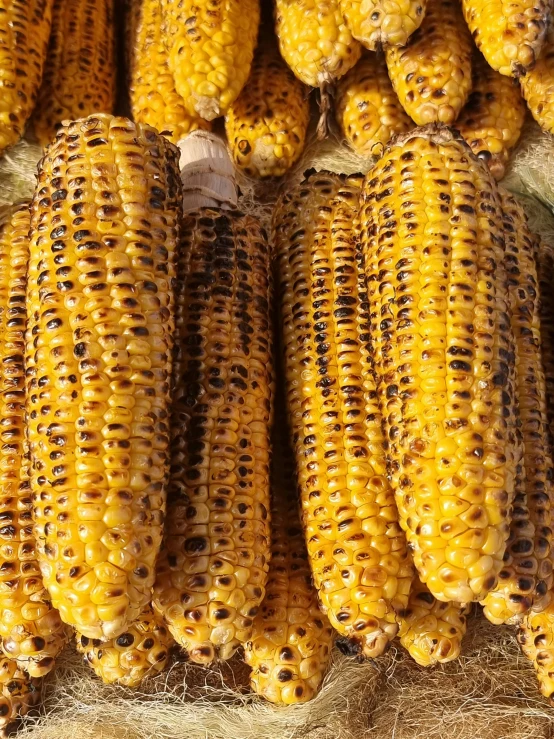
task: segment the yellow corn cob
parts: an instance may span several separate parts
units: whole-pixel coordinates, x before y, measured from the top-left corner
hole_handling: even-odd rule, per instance
[[[380,654],[397,632],[395,611],[406,607],[412,574],[404,536],[399,526],[393,493],[387,480],[380,418],[368,348],[368,319],[363,275],[356,262],[360,257],[352,222],[356,214],[360,178],[347,179],[328,173],[315,173],[280,198],[274,212],[273,237],[278,265],[286,380],[287,402],[298,470],[308,551],[316,585],[323,608],[335,628],[371,657]]]
[[[413,123],[403,109],[389,79],[384,57],[373,54],[365,53],[358,63],[337,83],[336,100],[336,116],[340,129],[352,148],[362,156],[371,156],[376,145],[385,145],[394,134],[404,132],[413,127]]]
[[[497,624],[516,619],[530,609],[541,610],[548,604],[553,580],[553,542],[552,517],[554,513],[553,468],[547,429],[545,382],[541,361],[541,344],[537,272],[534,259],[534,241],[529,231],[523,209],[509,192],[500,187],[504,217],[504,229],[506,249],[505,261],[511,310],[510,314],[516,349],[516,385],[523,445],[522,474],[516,485],[510,534],[498,585],[483,602],[486,618]]]
[[[32,206],[29,278],[27,291],[28,319],[26,360],[28,435],[32,459],[31,481],[35,502],[35,526],[42,572],[47,588],[64,621],[90,638],[114,638],[127,629],[149,601],[156,559],[161,541],[168,439],[167,432],[168,381],[172,330],[171,289],[178,214],[181,202],[177,149],[150,128],[133,125],[128,119],[99,115],[64,125],[39,166],[38,183]]]
[[[526,657],[533,662],[537,676],[541,693],[554,703],[554,602],[551,602],[547,609],[539,613],[531,612],[524,617],[518,632],[518,641]]]
[[[554,444],[554,292],[553,288],[554,266],[554,254],[550,246],[541,241],[536,250],[536,257],[538,269],[540,301],[540,316],[542,359],[546,390],[546,405],[550,444],[551,450]]]
[[[392,83],[401,103],[408,114],[419,126],[432,122],[454,123],[466,102],[472,86],[471,67],[472,44],[470,35],[462,17],[457,0],[429,0],[425,17],[421,26],[413,35],[404,48],[389,47],[386,51],[386,62]]]
[[[14,735],[9,730],[10,725],[20,717],[25,716],[40,700],[40,682],[35,678],[31,678],[20,669],[15,661],[5,657],[0,657],[0,736]]]
[[[373,50],[389,46],[405,46],[412,33],[420,26],[424,17],[427,0],[403,0],[399,2],[388,0],[340,0],[340,7],[353,36],[367,48]]]
[[[41,88],[33,117],[34,129],[40,144],[44,146],[51,140],[63,120],[69,120],[100,112],[111,113],[115,100],[115,53],[113,0],[54,0],[51,35]]]
[[[25,302],[26,276],[29,257],[29,244],[28,235],[30,223],[29,202],[25,201],[11,208],[4,216],[0,228],[0,413],[0,439],[2,443],[0,458],[0,635],[3,652],[35,678],[50,672],[54,664],[54,660],[64,645],[66,638],[65,630],[58,613],[52,606],[42,581],[33,534],[32,501],[29,480],[29,462],[25,441],[24,417],[25,405],[25,383],[24,362],[26,311]]]
[[[276,0],[276,29],[281,55],[294,73],[302,82],[313,87],[322,87],[340,77],[355,65],[360,56],[362,47],[352,36],[339,7],[339,0]]]
[[[0,152],[17,142],[21,137],[34,106],[42,77],[44,63],[46,58],[51,25],[53,0],[11,0],[0,7]]]
[[[271,558],[265,598],[260,611],[254,621],[252,639],[245,646],[245,660],[251,668],[251,685],[255,691],[273,703],[288,704],[307,702],[318,692],[328,664],[333,638],[332,628],[318,606],[316,590],[313,586],[304,536],[299,516],[299,501],[296,475],[291,449],[288,442],[286,420],[280,419],[276,425],[272,474],[272,535]]]
[[[415,577],[411,589],[407,608],[399,614],[399,635],[401,644],[418,664],[426,667],[439,663],[443,664],[456,659],[460,653],[462,640],[466,630],[466,618],[470,608],[457,603],[437,601],[426,587]]]
[[[257,40],[260,15],[259,0],[212,0],[201,4],[194,0],[161,0],[162,10],[162,38],[168,52],[169,68],[173,75],[177,93],[182,97],[189,115],[211,120],[225,114],[244,86],[249,75]]]
[[[308,96],[309,91],[294,76],[282,59],[277,49],[265,38],[258,47],[248,82],[228,112],[225,125],[227,137],[233,158],[237,166],[250,176],[258,177],[281,176],[299,159],[303,149],[310,114]]]
[[[201,129],[210,130],[211,124],[198,116],[193,116],[187,111],[184,100],[176,91],[173,76],[169,70],[167,53],[163,43],[161,27],[162,19],[160,0],[131,0],[128,16],[127,38],[130,55],[129,64],[129,92],[132,115],[135,121],[153,126],[161,133],[175,143],[194,130]]]
[[[544,42],[553,4],[552,0],[461,0],[464,16],[477,46],[491,67],[503,75],[519,77],[526,74],[533,66],[539,57]]]
[[[542,129],[554,135],[554,34],[549,37],[542,54],[534,66],[525,76],[520,79],[522,94],[533,117]]]
[[[174,367],[175,391],[172,404],[172,463],[164,547],[154,591],[154,607],[162,614],[177,642],[186,649],[192,661],[208,663],[216,658],[229,659],[240,644],[250,638],[253,620],[263,599],[269,559],[269,432],[272,384],[270,311],[269,250],[264,232],[254,218],[222,209],[206,208],[185,215],[179,259],[176,298],[176,355]]]
[[[455,127],[467,141],[475,155],[485,161],[496,180],[502,179],[510,153],[518,141],[525,118],[525,105],[519,85],[515,81],[500,74],[491,68],[479,52],[473,55],[473,89],[466,104],[455,123]]]
[[[513,338],[510,327],[503,263],[502,215],[499,195],[491,175],[464,142],[444,127],[431,126],[400,136],[366,177],[361,206],[362,243],[365,253],[374,355],[391,473],[402,524],[407,533],[420,578],[438,600],[465,603],[483,599],[496,583],[506,545],[517,458],[515,410],[513,398]]]
[[[140,684],[145,678],[157,675],[166,668],[169,658],[169,651],[173,641],[166,627],[149,605],[141,616],[131,625],[127,631],[116,638],[106,641],[95,640],[76,633],[76,643],[78,651],[83,654],[85,662],[104,683],[115,683],[129,687],[134,687]]]

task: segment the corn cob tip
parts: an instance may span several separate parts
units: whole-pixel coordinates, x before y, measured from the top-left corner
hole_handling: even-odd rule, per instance
[[[202,207],[223,207],[236,208],[238,195],[236,183],[234,166],[228,152],[225,142],[218,136],[210,132],[202,130],[196,130],[179,141],[181,179],[183,184],[183,211],[187,213]]]

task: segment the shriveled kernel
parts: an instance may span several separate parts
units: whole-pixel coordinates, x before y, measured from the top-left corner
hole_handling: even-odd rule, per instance
[[[36,678],[32,678],[19,668],[15,660],[3,656],[0,660],[0,731],[4,732],[17,719],[24,716],[40,702],[40,681]]]

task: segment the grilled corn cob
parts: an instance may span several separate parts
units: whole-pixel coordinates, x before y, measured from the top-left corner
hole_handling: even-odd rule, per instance
[[[176,294],[176,347],[172,412],[172,458],[164,552],[160,560],[154,592],[154,606],[163,616],[177,642],[186,649],[192,661],[208,663],[216,658],[229,659],[240,644],[250,638],[253,620],[264,597],[270,551],[269,533],[269,439],[272,377],[271,356],[269,250],[265,233],[254,218],[224,207],[201,207],[185,214],[179,255]],[[209,142],[221,157],[226,148],[219,139],[191,135],[189,141]],[[208,171],[219,163],[208,154],[206,162],[193,166],[195,174],[205,164]]]
[[[519,617],[531,608],[541,611],[548,603],[553,579],[552,518],[554,514],[553,469],[547,426],[545,381],[541,360],[541,346],[537,272],[534,259],[534,241],[529,231],[523,209],[508,192],[500,188],[504,218],[503,222],[506,248],[505,262],[507,271],[511,321],[516,344],[516,385],[523,444],[522,475],[516,484],[510,536],[497,586],[484,601],[484,614],[494,623],[503,623]]]
[[[99,112],[111,113],[115,102],[115,53],[113,0],[54,0],[51,35],[42,83],[33,117],[34,129],[40,144],[44,147],[53,138],[62,121],[78,118]]]
[[[340,7],[353,37],[359,41],[367,48],[373,50],[389,46],[405,46],[412,33],[421,25],[424,17],[427,0],[376,0],[340,0]]]
[[[534,66],[525,76],[520,79],[522,94],[533,117],[543,130],[554,135],[554,34],[551,34],[545,44],[542,55]]]
[[[31,678],[20,669],[15,661],[5,657],[0,657],[0,736],[13,735],[8,731],[10,725],[19,718],[27,714],[40,701],[40,690],[39,681],[35,678]]]
[[[475,53],[473,59],[473,88],[467,103],[460,114],[455,125],[477,156],[486,162],[495,179],[500,180],[504,175],[510,152],[518,142],[525,117],[525,106],[519,85],[513,80],[501,75],[490,67],[480,53]]]
[[[130,77],[129,82],[129,92],[132,115],[135,121],[150,125],[175,143],[193,130],[210,128],[211,124],[198,116],[192,116],[187,110],[183,98],[177,93],[173,76],[169,69],[167,53],[163,44],[161,28],[162,20],[161,5],[159,1],[153,2],[149,0],[131,0],[128,16],[127,38],[130,57],[128,64]]]
[[[365,53],[358,63],[337,83],[336,102],[336,115],[339,126],[344,136],[352,148],[363,157],[372,155],[375,145],[386,145],[393,134],[407,131],[414,125],[402,107],[392,87],[383,57],[373,54]]]
[[[533,662],[536,671],[541,693],[554,702],[554,602],[551,602],[547,609],[538,613],[531,612],[524,617],[518,632],[518,641],[526,657]]]
[[[254,621],[252,639],[245,646],[245,660],[251,668],[251,685],[255,691],[273,703],[288,704],[307,702],[318,692],[328,664],[332,642],[332,629],[328,620],[319,609],[316,592],[313,585],[303,532],[299,516],[299,501],[296,475],[292,453],[286,438],[286,420],[280,419],[276,426],[272,468],[272,535],[271,558],[266,595],[260,611]]]
[[[208,3],[199,3],[194,0],[160,0],[162,7],[162,38],[168,52],[168,64],[174,78],[176,92],[182,97],[189,115],[211,120],[225,114],[244,86],[248,78],[256,45],[260,15],[259,0],[212,0]]]
[[[51,25],[53,0],[10,0],[9,4],[4,2],[0,11],[0,50],[1,54],[0,71],[0,152],[17,142],[21,137],[34,106],[42,77],[44,63],[46,58]]]
[[[276,0],[275,6],[276,18],[276,29],[281,55],[298,78],[309,86],[321,88],[339,78],[355,65],[361,54],[361,45],[354,40],[346,24],[339,6],[339,0]]]
[[[29,480],[29,462],[25,441],[24,419],[25,403],[25,384],[24,361],[26,312],[25,301],[26,277],[29,254],[28,232],[30,223],[29,202],[23,201],[5,213],[0,228],[0,388],[0,438],[2,442],[0,457],[0,636],[3,652],[35,678],[52,670],[55,658],[65,643],[65,630],[58,613],[52,606],[42,581],[33,533],[32,502]]]
[[[152,130],[121,118],[98,115],[64,125],[39,166],[38,183],[32,206],[29,279],[27,290],[28,319],[26,359],[28,435],[31,453],[31,482],[35,503],[35,527],[42,572],[47,588],[64,621],[90,638],[116,638],[137,618],[149,600],[154,577],[154,565],[161,542],[167,450],[167,415],[172,327],[171,294],[180,193],[177,150]]]
[[[523,76],[532,68],[539,57],[545,38],[553,5],[552,0],[461,0],[464,16],[477,46],[491,67],[505,76]]]
[[[481,599],[495,586],[506,546],[517,458],[515,410],[513,396],[513,337],[510,326],[503,263],[502,213],[498,191],[487,167],[474,157],[465,143],[446,128],[433,126],[400,136],[369,173],[364,184],[361,209],[362,240],[368,283],[372,335],[380,401],[388,445],[388,458],[402,525],[407,533],[420,578],[438,600],[465,603]]]
[[[247,174],[254,177],[282,176],[299,158],[303,149],[309,118],[308,90],[294,76],[283,61],[277,49],[265,39],[257,49],[249,80],[237,99],[231,106],[226,118],[225,128],[232,155],[236,165]]]
[[[463,637],[466,631],[466,618],[470,608],[457,603],[437,601],[417,576],[412,584],[407,608],[399,614],[399,635],[401,644],[418,664],[425,666],[450,662],[459,656]]]
[[[173,641],[166,627],[149,605],[144,612],[129,628],[126,632],[108,641],[99,641],[76,633],[76,643],[78,651],[83,654],[85,663],[106,683],[115,683],[129,687],[136,687],[147,677],[155,676],[166,668],[169,657],[169,650]]]
[[[408,114],[418,125],[434,122],[453,124],[466,102],[472,86],[471,66],[472,46],[471,38],[459,9],[457,0],[429,0],[425,17],[421,26],[412,36],[404,48],[389,47],[386,51],[386,62],[392,83],[401,103]]]
[[[539,300],[540,315],[542,359],[546,390],[546,406],[549,434],[550,448],[554,446],[554,294],[553,287],[554,265],[554,254],[550,246],[543,242],[539,242],[536,251],[536,257],[538,270],[540,301]]]
[[[303,182],[281,196],[274,211],[273,236],[278,267],[288,409],[296,457],[308,551],[315,582],[322,606],[335,629],[372,657],[381,653],[397,631],[394,611],[406,608],[412,573],[404,536],[399,526],[393,493],[387,480],[381,426],[369,353],[365,290],[362,271],[358,267],[359,252],[352,222],[355,217],[360,183],[359,178],[346,179],[334,174],[313,173]]]

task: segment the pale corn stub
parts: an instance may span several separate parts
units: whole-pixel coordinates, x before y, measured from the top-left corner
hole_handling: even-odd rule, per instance
[[[376,50],[389,46],[404,46],[410,37],[421,24],[425,14],[427,0],[340,0],[340,7],[353,36],[367,48],[371,50]]]
[[[457,0],[429,0],[423,22],[404,47],[388,47],[385,51],[387,67],[393,86],[404,109],[418,126],[434,122],[453,124],[466,102],[472,87],[471,59],[473,46],[470,35],[461,13]]]
[[[362,176],[345,177],[325,172],[313,172],[302,182],[282,192],[274,212],[272,228],[277,270],[282,344],[284,348],[287,408],[298,474],[306,540],[313,575],[322,608],[337,631],[368,657],[379,656],[397,633],[396,612],[406,606],[413,572],[407,553],[405,537],[400,528],[393,493],[387,479],[384,448],[369,348],[367,301],[355,220]]]
[[[398,136],[366,177],[361,198],[360,221],[368,288],[371,335],[380,404],[388,446],[389,469],[402,525],[408,538],[420,579],[438,600],[465,603],[483,599],[496,584],[508,537],[517,453],[513,366],[514,341],[508,314],[501,202],[496,185],[484,164],[474,157],[466,143],[447,127],[431,126]]]
[[[45,584],[63,620],[91,639],[117,638],[136,619],[150,599],[156,559],[161,544],[168,451],[168,414],[172,326],[172,285],[181,196],[177,149],[152,129],[122,118],[100,114],[63,125],[39,164],[37,187],[31,209],[30,256],[27,290],[28,321],[26,343],[27,430],[31,456],[31,482],[39,560]]]

